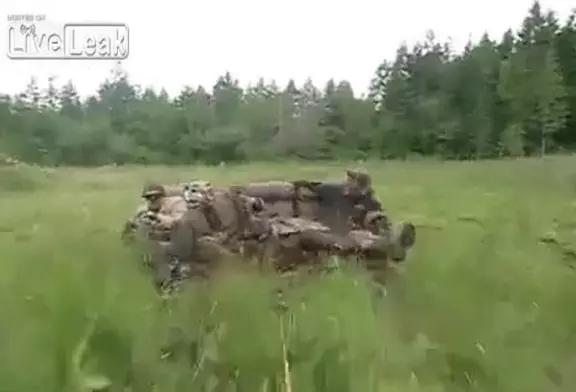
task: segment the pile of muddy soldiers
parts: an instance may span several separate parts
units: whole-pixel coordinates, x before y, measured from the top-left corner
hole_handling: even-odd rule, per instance
[[[142,245],[144,263],[152,269],[157,288],[164,289],[189,278],[206,277],[225,262],[238,262],[243,259],[255,261],[259,266],[280,271],[292,270],[302,266],[319,267],[332,255],[360,262],[370,270],[384,270],[391,264],[405,260],[408,250],[415,244],[415,227],[410,223],[400,223],[393,227],[374,194],[369,173],[347,170],[345,181],[332,182],[301,180],[289,182],[259,183],[216,189],[207,181],[197,181],[177,186],[145,185],[142,196],[146,201],[125,225],[122,235],[124,242]]]

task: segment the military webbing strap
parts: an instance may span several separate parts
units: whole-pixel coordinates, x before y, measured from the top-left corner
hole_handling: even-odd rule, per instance
[[[300,215],[299,197],[300,197],[302,185],[300,182],[296,182],[292,185],[294,186],[292,197],[291,199],[292,207],[292,216],[295,217],[299,217]]]

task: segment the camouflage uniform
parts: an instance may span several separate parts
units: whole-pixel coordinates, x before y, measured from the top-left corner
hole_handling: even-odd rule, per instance
[[[389,258],[399,261],[405,257],[406,249],[398,246],[400,242],[393,238],[394,234],[387,217],[382,210],[381,204],[374,195],[371,178],[368,173],[347,169],[345,182],[326,182],[302,180],[288,183],[250,184],[244,188],[249,195],[261,197],[272,206],[272,210],[284,217],[298,217],[317,221],[328,227],[330,232],[314,230],[300,231],[299,236],[304,236],[304,243],[311,241],[305,237],[313,236],[313,246],[321,247],[322,236],[327,242],[335,244],[335,248],[341,248],[338,252],[343,255],[355,254],[364,258],[385,260]],[[414,232],[414,227],[409,224],[406,232]],[[405,241],[409,248],[414,242]],[[294,239],[294,233],[287,236]],[[415,233],[410,237],[415,238]]]
[[[401,223],[393,228],[386,214],[380,210],[373,210],[367,211],[364,205],[359,204],[355,206],[355,213],[351,218],[351,230],[347,235],[357,244],[358,252],[364,259],[375,261],[390,260],[398,262],[405,259],[407,250],[412,247],[415,241],[415,227],[410,223]],[[369,265],[376,266],[372,261]]]
[[[171,240],[171,230],[175,223],[183,216],[187,209],[185,201],[181,195],[167,195],[165,187],[158,184],[146,184],[143,189],[141,195],[146,202],[138,208],[135,216],[126,223],[122,236],[125,241],[130,242],[136,241],[142,250],[144,263],[152,269],[156,286],[160,288],[173,281],[179,267]]]
[[[299,181],[291,183],[254,184],[214,190],[208,181],[196,181],[179,186],[180,194],[174,190],[172,196],[167,196],[166,188],[156,185],[148,185],[141,195],[148,200],[147,206],[139,211],[140,215],[154,220],[154,231],[165,235],[155,238],[163,244],[155,252],[158,268],[166,281],[166,265],[174,265],[173,260],[178,260],[179,266],[190,271],[198,268],[205,272],[220,264],[219,262],[240,253],[250,258],[255,258],[262,264],[269,259],[276,269],[289,269],[301,264],[315,262],[323,254],[354,255],[378,262],[367,265],[370,269],[385,266],[387,260],[401,261],[405,258],[407,249],[414,244],[415,236],[414,227],[409,223],[393,230],[382,210],[380,202],[374,197],[369,174],[347,170],[347,180],[342,182]]]
[[[360,198],[365,196],[373,192],[372,185],[371,176],[367,173],[362,171],[354,170],[346,170],[346,175],[344,191],[345,195],[351,197],[356,198]]]
[[[156,215],[159,221],[166,226],[169,227],[176,221],[181,218],[183,214],[187,211],[187,206],[182,194],[174,195],[167,195],[164,186],[153,184],[145,187],[142,193],[142,197],[145,198],[148,204],[148,210]]]
[[[219,245],[227,250],[228,254],[240,253],[249,258],[256,258],[261,262],[273,255],[282,259],[279,264],[288,264],[287,259],[292,264],[300,264],[308,257],[321,251],[331,251],[339,248],[338,241],[331,237],[329,228],[316,222],[298,218],[282,217],[273,211],[268,210],[260,198],[246,195],[243,187],[233,187],[227,190],[214,190],[207,187],[198,187],[190,186],[186,198],[193,202],[194,208],[188,211],[181,221],[182,230],[194,231],[197,238],[210,237],[214,239],[211,243],[213,247]],[[192,248],[181,241],[182,248]],[[182,235],[181,238],[191,238],[193,235]],[[199,255],[194,254],[196,258],[205,259]],[[192,257],[183,253],[183,257]]]
[[[255,215],[252,219],[251,228],[256,227],[260,230],[252,230],[253,238],[244,240],[244,246],[251,253],[247,256],[256,256],[260,264],[269,263],[277,269],[284,270],[291,269],[300,265],[314,263],[319,261],[319,255],[343,252],[347,248],[345,239],[333,234],[329,228],[319,223],[305,219],[290,217],[282,217],[272,214],[272,216],[265,211],[260,215]]]
[[[174,187],[172,196],[167,196],[164,187],[155,184],[146,186],[141,196],[148,200],[146,208],[140,211],[140,226],[148,229],[148,235],[143,237],[153,240],[148,254],[149,264],[153,267],[156,285],[160,287],[171,287],[173,283],[192,276],[205,276],[222,261],[233,255],[230,237],[238,227],[237,217],[230,196],[222,192],[214,191],[208,181],[197,181],[180,186],[180,193],[176,192]]]
[[[250,237],[249,232],[250,217],[255,206],[255,201],[233,190],[215,190],[206,182],[199,181],[188,185],[185,190],[185,198],[188,204],[188,210],[174,226],[171,232],[171,239],[179,259],[184,262],[208,264],[224,259],[241,252],[241,242]]]
[[[371,185],[371,177],[366,173],[348,170],[346,174],[346,180],[339,182],[327,182],[303,180],[291,182],[250,184],[243,187],[243,191],[250,196],[262,198],[271,211],[285,217],[300,217],[312,220],[317,220],[341,234],[346,233],[349,229],[349,218],[355,213],[354,207],[359,204],[364,206],[367,211],[381,210],[381,204],[375,199]]]
[[[166,236],[174,222],[180,219],[187,210],[187,206],[184,197],[175,195],[168,196],[164,187],[158,184],[147,184],[143,189],[141,196],[146,201],[144,205],[139,206],[134,217],[127,222],[122,234],[124,239],[129,240],[133,239],[135,232],[142,229],[155,239],[160,239],[167,240]]]

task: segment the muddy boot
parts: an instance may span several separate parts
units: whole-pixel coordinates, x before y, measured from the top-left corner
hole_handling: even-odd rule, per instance
[[[395,227],[392,234],[392,238],[390,246],[389,257],[392,261],[399,262],[405,260],[408,250],[415,244],[416,236],[416,232],[415,227],[411,222],[406,222],[400,224]]]

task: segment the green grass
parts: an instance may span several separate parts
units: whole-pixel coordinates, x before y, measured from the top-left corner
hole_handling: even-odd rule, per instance
[[[384,298],[377,298],[367,277],[350,267],[325,277],[298,282],[284,297],[286,307],[278,308],[274,288],[287,282],[245,270],[224,274],[206,287],[199,285],[169,303],[162,303],[153,290],[149,278],[136,264],[133,255],[118,242],[123,220],[133,212],[144,180],[179,181],[201,177],[219,185],[255,180],[309,178],[342,178],[346,164],[314,165],[291,164],[255,165],[220,168],[193,167],[183,168],[149,167],[77,169],[0,168],[0,373],[0,392],[88,391],[100,384],[110,383],[110,391],[345,391],[573,391],[576,387],[576,311],[576,278],[571,267],[576,237],[576,157],[557,157],[544,159],[471,163],[410,162],[365,163],[374,178],[378,195],[394,219],[410,219],[418,226],[417,241],[402,274],[390,281]],[[291,362],[288,374],[284,372],[285,361]]]

